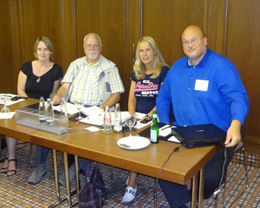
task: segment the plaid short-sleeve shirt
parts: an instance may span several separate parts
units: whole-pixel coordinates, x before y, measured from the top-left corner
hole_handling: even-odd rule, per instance
[[[101,105],[101,100],[99,90],[98,80],[101,73],[104,69],[101,68],[102,64],[102,61],[107,61],[107,59],[101,56],[100,60],[95,64],[91,66],[88,63],[85,57],[80,58],[71,63],[62,81],[62,83],[68,82],[71,83],[70,90],[69,101],[73,103],[76,99],[80,99],[84,100],[84,105],[88,105],[90,106],[97,105]],[[109,74],[109,82],[112,94],[117,92],[124,93],[124,88],[116,66],[113,64]]]

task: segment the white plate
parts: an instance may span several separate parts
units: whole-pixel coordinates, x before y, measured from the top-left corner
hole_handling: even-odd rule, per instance
[[[135,150],[144,148],[150,145],[150,140],[144,137],[136,136],[129,136],[131,137],[127,136],[129,137],[124,137],[122,138],[117,141],[117,145],[122,148],[130,150]]]

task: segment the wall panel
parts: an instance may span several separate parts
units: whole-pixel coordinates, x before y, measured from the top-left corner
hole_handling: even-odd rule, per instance
[[[205,24],[204,31],[206,35],[208,38],[208,46],[214,51],[223,55],[226,55],[226,49],[225,51],[226,46],[227,32],[227,27],[228,25],[226,21],[225,21],[228,17],[228,1],[224,0],[209,0],[205,2],[206,6],[206,9],[207,15],[205,19]]]
[[[36,0],[38,1],[30,0],[22,1],[22,12],[21,16],[23,23],[23,31],[22,29],[24,40],[24,50],[25,58],[24,56],[25,61],[30,61],[34,59],[33,52],[32,50],[34,43],[39,36],[46,36],[50,38],[53,43],[55,50],[55,63],[62,65],[63,49],[63,42],[62,42],[64,34],[63,29],[63,25],[64,17],[63,19],[62,1],[58,0],[50,1],[46,2],[46,0]]]
[[[14,42],[10,40],[12,40],[14,32],[13,33],[15,25],[13,23],[13,6],[12,1],[2,1],[0,5],[0,23],[1,27],[0,36],[0,43],[1,47],[0,54],[0,91],[6,92],[7,91],[15,91],[16,87],[16,83],[14,79],[13,78],[13,58]]]
[[[60,34],[61,39],[62,37],[62,42],[61,49],[63,53],[62,55],[63,67],[65,73],[70,63],[78,57],[77,51],[76,36],[77,33],[76,28],[76,17],[75,4],[75,0],[62,0],[62,8],[63,14],[61,14],[63,18],[62,25],[62,34]]]
[[[143,23],[142,27],[143,31],[143,35],[147,35],[152,36],[155,40],[165,60],[170,66],[178,59],[183,56],[180,36],[183,30],[187,25],[194,24],[201,25],[199,26],[204,27],[204,21],[205,17],[204,8],[204,0],[192,1],[174,0],[176,1],[168,0],[159,1],[155,0],[143,0]]]
[[[231,0],[230,3],[229,14],[227,48],[227,56],[237,67],[243,82],[247,91],[250,102],[249,114],[246,120],[245,125],[245,132],[247,136],[260,137],[260,130],[259,126],[260,122],[260,114],[259,110],[260,102],[260,73],[259,60],[260,30],[260,12],[259,14],[260,6],[260,1],[256,0],[250,0],[246,1],[240,0]]]

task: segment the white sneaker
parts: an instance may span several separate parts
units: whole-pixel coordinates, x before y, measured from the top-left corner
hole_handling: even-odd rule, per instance
[[[126,181],[126,185],[128,186],[129,180],[129,174]],[[136,178],[140,175],[138,173]]]
[[[126,187],[128,188],[126,188],[124,196],[122,200],[122,204],[127,205],[129,205],[134,202],[135,197],[137,190],[137,186],[134,188],[133,188],[129,186]]]

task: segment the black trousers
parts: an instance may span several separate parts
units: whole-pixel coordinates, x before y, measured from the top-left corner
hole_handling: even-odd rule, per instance
[[[5,139],[5,136],[1,134],[0,133],[1,141],[1,149],[5,149],[3,148],[7,147]]]
[[[222,170],[224,159],[224,149],[225,149],[222,145],[222,147],[216,155],[207,163],[205,167],[204,184],[204,199],[206,199],[210,197],[218,186],[222,175],[226,173],[228,165],[232,158],[234,147],[228,148],[226,148],[227,152],[226,164],[224,170],[226,171],[222,174]],[[182,185],[167,181],[159,179],[159,183],[171,207],[172,208],[178,208],[184,205],[190,201],[191,201],[191,189],[189,192],[186,185]]]

